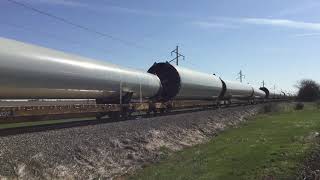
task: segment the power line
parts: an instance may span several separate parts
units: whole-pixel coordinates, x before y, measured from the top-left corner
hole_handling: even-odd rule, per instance
[[[243,78],[245,78],[245,76],[242,71],[241,69],[239,73],[238,72],[239,77],[236,79],[239,79],[241,83],[243,82]]]
[[[113,36],[106,33],[101,32],[90,28],[86,26],[75,23],[69,20],[44,11],[36,8],[28,4],[20,2],[13,0],[6,0],[9,2],[19,6],[27,9],[38,13],[43,15],[57,20],[64,23],[72,26],[83,30],[89,32],[93,33],[100,36],[110,38],[110,39],[118,41],[124,44],[129,46],[133,46],[137,48],[142,48],[138,44],[121,39]]]
[[[170,61],[168,62],[176,61],[176,64],[178,67],[179,63],[179,57],[183,57],[183,60],[185,60],[185,56],[179,53],[179,46],[175,46],[177,47],[171,52],[171,56],[172,56],[174,52],[176,56],[176,57]]]
[[[0,21],[0,24],[4,25],[8,27],[15,28],[16,30],[20,30],[28,32],[36,32],[41,35],[44,35],[46,38],[56,40],[58,41],[63,39],[63,41],[66,41],[71,45],[79,46],[86,47],[82,45],[82,43],[76,40],[59,36],[53,33],[51,33],[44,31],[38,30],[40,29],[34,30],[33,28],[26,26],[15,24],[11,22],[4,22]],[[96,50],[100,50],[100,51],[105,53],[107,50],[108,54],[112,54],[111,51],[103,48],[97,47],[93,48]],[[87,45],[86,48],[88,48]]]
[[[32,33],[37,32],[39,34],[45,35],[48,38],[55,39],[53,40],[58,40],[58,36],[57,35],[46,31],[42,31],[38,29],[36,30],[33,29],[33,28],[26,26],[15,24],[11,22],[4,22],[0,21],[1,24],[11,28],[13,28],[17,30],[21,30],[27,32],[34,32]],[[73,40],[71,42],[69,38],[68,41],[69,41],[76,45],[80,45],[78,44],[80,43]],[[67,38],[64,38],[64,42],[66,39]]]
[[[177,47],[172,51],[171,52],[171,57],[174,53],[175,54],[175,58],[169,61],[170,64],[171,62],[175,61],[177,66],[179,65],[179,61],[180,59],[178,58],[182,57],[183,59],[184,60],[185,60],[185,56],[180,53],[179,50],[179,46],[175,46]],[[189,61],[184,61],[184,62],[189,64],[197,68],[200,68],[200,66],[193,63]]]

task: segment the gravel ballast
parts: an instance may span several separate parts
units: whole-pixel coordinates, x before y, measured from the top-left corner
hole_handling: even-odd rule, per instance
[[[146,164],[154,162],[160,159],[162,152],[159,150],[163,147],[173,151],[205,142],[230,126],[235,126],[249,117],[258,113],[263,105],[257,105],[255,106],[245,106],[223,109],[202,111],[196,112],[155,117],[151,118],[118,122],[93,125],[82,127],[78,127],[25,134],[4,137],[0,137],[0,178],[39,179],[93,179],[97,178],[110,179],[132,172]]]

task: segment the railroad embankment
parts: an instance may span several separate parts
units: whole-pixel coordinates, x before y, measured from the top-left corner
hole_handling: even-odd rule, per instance
[[[37,179],[79,179],[112,178],[121,177],[125,174],[134,172],[136,170],[149,165],[162,159],[169,154],[183,149],[189,147],[207,142],[212,138],[229,127],[234,127],[245,121],[262,110],[265,105],[258,105],[254,106],[243,106],[224,109],[202,111],[149,118],[136,120],[108,123],[79,127],[16,135],[4,137],[0,137],[0,177],[4,178]]]
[[[303,179],[316,180],[320,179],[320,139],[319,135],[320,127],[320,109],[313,104],[306,104],[305,108],[300,104],[294,107],[283,104],[277,108],[278,112],[257,115],[251,120],[245,122],[238,128],[228,129],[215,138],[206,143],[171,154],[166,157],[158,163],[148,166],[130,178],[134,179],[226,179],[259,179],[263,180],[286,179]]]

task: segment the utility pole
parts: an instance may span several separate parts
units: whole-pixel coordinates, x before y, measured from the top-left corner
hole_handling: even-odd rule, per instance
[[[245,76],[242,72],[242,70],[240,70],[239,74],[238,72],[239,77],[236,79],[239,79],[241,83],[243,82],[243,78],[245,78]]]
[[[176,64],[178,67],[179,63],[179,46],[176,46],[176,49],[171,52],[171,57],[172,55],[172,53],[175,52],[176,54]]]
[[[176,50],[175,48],[171,53],[171,57],[173,54],[174,53],[176,57],[170,61],[169,62],[175,61],[177,66],[179,65],[179,57],[183,57],[183,60],[185,60],[185,56],[179,53],[179,46],[176,46]]]
[[[262,83],[262,87],[265,87],[265,81],[263,79]]]

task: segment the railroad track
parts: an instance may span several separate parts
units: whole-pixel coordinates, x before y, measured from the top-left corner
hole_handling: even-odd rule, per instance
[[[242,103],[234,103],[236,104],[224,105],[219,106],[221,107],[213,106],[209,107],[181,109],[171,111],[171,112],[160,114],[150,116],[145,113],[143,114],[135,114],[127,118],[123,119],[115,119],[107,117],[102,119],[88,118],[85,120],[75,120],[70,122],[66,122],[54,123],[58,120],[53,120],[48,124],[44,124],[29,126],[12,127],[0,129],[0,137],[10,136],[13,135],[29,133],[54,130],[69,128],[79,127],[109,123],[113,123],[123,121],[136,120],[148,118],[156,116],[170,116],[178,114],[188,113],[195,112],[220,109],[236,107],[241,106],[256,106],[254,105]]]

